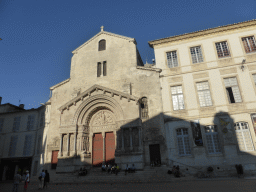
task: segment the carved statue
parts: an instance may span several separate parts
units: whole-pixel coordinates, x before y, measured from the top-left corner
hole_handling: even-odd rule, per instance
[[[82,149],[85,153],[89,153],[89,137],[87,136],[83,136],[82,139]]]

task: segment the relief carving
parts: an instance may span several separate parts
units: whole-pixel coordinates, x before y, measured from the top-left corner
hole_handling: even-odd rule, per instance
[[[100,111],[100,112],[96,114],[93,120],[93,121],[92,125],[94,126],[98,126],[110,124],[114,124],[115,123],[112,116],[109,112],[105,111]]]

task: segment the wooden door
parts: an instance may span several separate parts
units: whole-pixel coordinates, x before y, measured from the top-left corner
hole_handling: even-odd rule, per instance
[[[52,151],[52,156],[51,167],[52,169],[56,169],[58,161],[58,152],[60,151]]]
[[[115,163],[115,137],[113,132],[108,132],[110,133],[106,133],[105,140],[105,155],[106,163],[109,164],[109,163],[111,164]]]
[[[93,166],[101,166],[101,165],[103,161],[103,138],[101,133],[96,133],[98,134],[94,134],[93,139],[93,147],[92,154],[93,152],[92,156]]]

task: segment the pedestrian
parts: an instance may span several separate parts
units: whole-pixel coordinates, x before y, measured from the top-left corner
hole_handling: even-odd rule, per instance
[[[43,169],[39,176],[39,182],[40,180],[39,185],[39,189],[43,189],[44,184],[45,174],[44,169]]]
[[[28,184],[30,180],[29,176],[29,172],[27,169],[26,173],[24,185],[24,192],[28,191],[27,190]]]
[[[21,176],[19,171],[17,171],[17,173],[14,177],[14,181],[13,188],[12,192],[18,192],[18,190],[19,184],[21,180]]]
[[[50,178],[49,174],[47,170],[45,170],[45,174],[44,183],[44,187],[42,188],[47,188],[48,184],[50,180]]]

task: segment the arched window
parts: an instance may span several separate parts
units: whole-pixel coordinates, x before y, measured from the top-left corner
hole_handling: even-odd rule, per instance
[[[141,112],[141,118],[144,119],[148,118],[148,108],[147,99],[148,98],[145,97],[141,98],[140,104]]]
[[[254,151],[254,147],[252,141],[251,135],[249,129],[248,123],[246,122],[238,122],[234,124],[235,132],[236,130],[236,135],[240,151]]]
[[[106,40],[102,39],[104,40],[100,40],[99,42],[98,51],[106,50]]]
[[[209,154],[221,153],[221,149],[218,136],[217,126],[215,125],[209,125],[211,126],[206,126],[205,128],[205,132],[207,143],[208,150]]]
[[[191,155],[191,151],[190,147],[189,138],[188,129],[186,128],[181,128],[176,130],[177,135],[178,147],[179,155],[183,156],[187,155]]]

